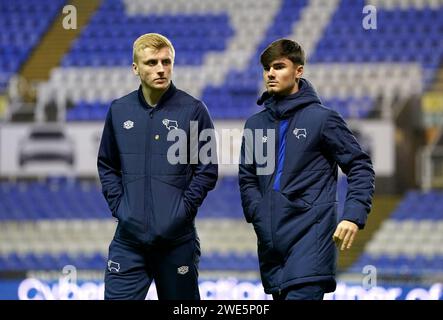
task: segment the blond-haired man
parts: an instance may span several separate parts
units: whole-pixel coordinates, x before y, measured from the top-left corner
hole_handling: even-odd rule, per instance
[[[109,247],[109,255],[105,276],[105,299],[144,299],[151,284],[154,279],[159,299],[183,299],[196,300],[200,299],[198,287],[198,263],[200,255],[199,241],[194,222],[197,211],[209,191],[214,188],[218,175],[217,163],[190,162],[173,164],[167,159],[168,150],[174,142],[167,139],[169,131],[180,129],[189,134],[191,121],[198,122],[198,130],[213,129],[213,124],[207,109],[203,102],[176,88],[171,80],[173,70],[175,51],[171,42],[161,34],[150,33],[141,36],[134,42],[132,70],[141,80],[140,88],[112,102],[105,121],[97,162],[103,193],[112,214],[118,221],[115,235]],[[197,153],[205,143],[199,143]],[[190,150],[189,141],[185,149]]]

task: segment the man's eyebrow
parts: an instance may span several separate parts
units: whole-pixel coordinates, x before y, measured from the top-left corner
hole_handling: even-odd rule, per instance
[[[273,66],[281,66],[284,65],[282,66],[286,65],[286,63],[282,61],[278,62],[277,62],[270,64]]]

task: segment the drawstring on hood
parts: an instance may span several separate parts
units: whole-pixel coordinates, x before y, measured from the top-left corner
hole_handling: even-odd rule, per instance
[[[302,77],[299,83],[299,91],[291,95],[286,96],[282,97],[271,95],[265,91],[257,101],[257,105],[264,105],[265,108],[269,110],[274,117],[278,119],[282,119],[290,117],[296,110],[304,107],[311,104],[316,103],[321,104],[321,101],[317,93],[310,82]]]

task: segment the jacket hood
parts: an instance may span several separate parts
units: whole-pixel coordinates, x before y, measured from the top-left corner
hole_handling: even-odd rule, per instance
[[[299,91],[293,94],[286,96],[282,97],[271,95],[267,92],[264,92],[261,97],[257,101],[257,105],[262,105],[272,113],[275,118],[279,119],[288,117],[294,113],[298,109],[314,103],[318,103],[321,104],[321,101],[317,93],[310,82],[302,77],[299,83]]]

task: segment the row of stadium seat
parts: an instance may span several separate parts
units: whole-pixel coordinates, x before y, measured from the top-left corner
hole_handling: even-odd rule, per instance
[[[81,270],[104,270],[106,267],[107,257],[101,253],[83,254],[72,255],[66,254],[55,255],[47,254],[37,254],[31,253],[23,255],[12,253],[6,256],[0,256],[0,272],[5,271],[18,271],[41,270],[61,270],[68,265],[72,265]],[[229,271],[258,271],[258,260],[256,254],[230,254],[206,253],[201,256],[199,264],[200,271],[214,271],[218,270]]]
[[[79,219],[53,219],[18,221],[3,221],[0,225],[0,255],[6,255],[11,253],[24,254],[32,253],[41,254],[49,253],[57,255],[63,253],[75,254],[82,253],[93,253],[100,252],[105,254],[116,229],[117,223],[112,219]],[[230,252],[244,253],[256,251],[256,238],[251,225],[247,224],[244,219],[222,218],[205,218],[198,216],[196,223],[198,234],[201,241],[202,250],[209,252],[218,252],[223,253]]]
[[[101,193],[99,185],[91,182],[62,182],[50,180],[48,181],[27,183],[23,182],[16,183],[0,182],[0,220],[22,220],[56,218],[74,219],[79,218],[92,219],[109,218],[107,205]],[[216,189],[210,193],[200,211],[201,217],[227,216],[241,218],[240,200],[237,180],[227,177],[219,180]]]
[[[412,190],[407,193],[403,201],[400,203],[392,214],[391,218],[395,220],[403,220],[407,219],[422,220],[430,219],[431,220],[439,220],[443,219],[443,193],[436,191],[432,191],[427,193],[423,193],[416,190]]]
[[[420,276],[424,274],[432,275],[433,274],[441,274],[443,271],[443,255],[430,258],[426,256],[418,255],[413,257],[400,255],[400,256],[393,257],[388,255],[383,255],[376,257],[367,254],[363,254],[360,258],[350,269],[349,271],[360,273],[365,266],[371,265],[376,267],[378,273],[387,276],[389,275],[394,276]]]

